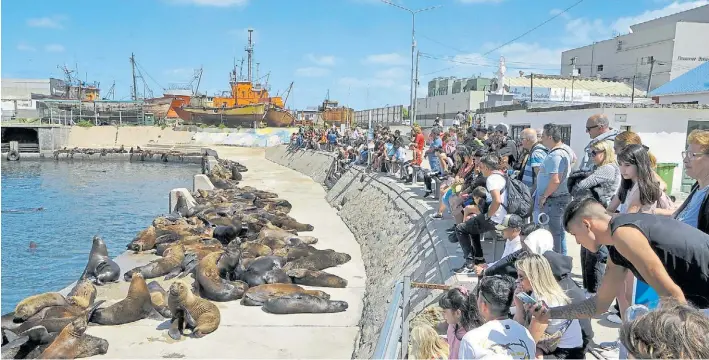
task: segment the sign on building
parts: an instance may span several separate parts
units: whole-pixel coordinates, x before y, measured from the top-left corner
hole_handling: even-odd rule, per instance
[[[530,101],[532,94],[533,96],[533,101],[546,102],[591,102],[591,95],[588,90],[576,89],[573,90],[573,100],[572,97],[572,88],[554,88],[534,87],[532,92],[530,87],[513,86],[509,88],[509,92],[513,95],[513,100],[526,101]]]

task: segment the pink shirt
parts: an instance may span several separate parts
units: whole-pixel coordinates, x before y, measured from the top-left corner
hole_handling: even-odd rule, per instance
[[[447,331],[447,341],[449,345],[449,360],[457,360],[461,341],[460,339],[468,332],[461,326],[458,327],[458,332],[454,333],[456,325],[449,325]]]

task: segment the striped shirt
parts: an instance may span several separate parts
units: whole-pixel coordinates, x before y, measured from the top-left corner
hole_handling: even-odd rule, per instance
[[[546,148],[542,144],[538,144],[533,147],[531,152],[525,165],[524,170],[523,176],[521,181],[531,189],[534,184],[534,168],[541,166],[547,154]]]

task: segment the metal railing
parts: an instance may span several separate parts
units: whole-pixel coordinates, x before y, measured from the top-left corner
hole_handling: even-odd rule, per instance
[[[372,359],[405,359],[408,354],[409,332],[409,324],[408,317],[410,310],[410,302],[411,284],[409,276],[405,276],[402,281],[397,282],[387,314],[376,344]]]

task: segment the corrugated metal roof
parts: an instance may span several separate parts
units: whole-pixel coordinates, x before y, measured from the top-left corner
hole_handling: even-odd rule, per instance
[[[585,90],[589,91],[592,96],[625,96],[629,97],[633,94],[632,86],[625,83],[608,80],[603,80],[592,78],[581,78],[573,81],[573,85],[574,89]],[[533,83],[534,87],[554,88],[566,88],[571,89],[572,85],[572,79],[564,77],[556,77],[540,75],[535,75]],[[506,85],[511,86],[530,86],[530,77],[514,77],[512,78],[505,78]],[[636,97],[644,96],[646,92],[636,88],[635,93]]]
[[[687,72],[675,79],[657,88],[649,93],[653,96],[676,94],[694,93],[705,92],[709,92],[709,62],[704,62],[704,63]]]

